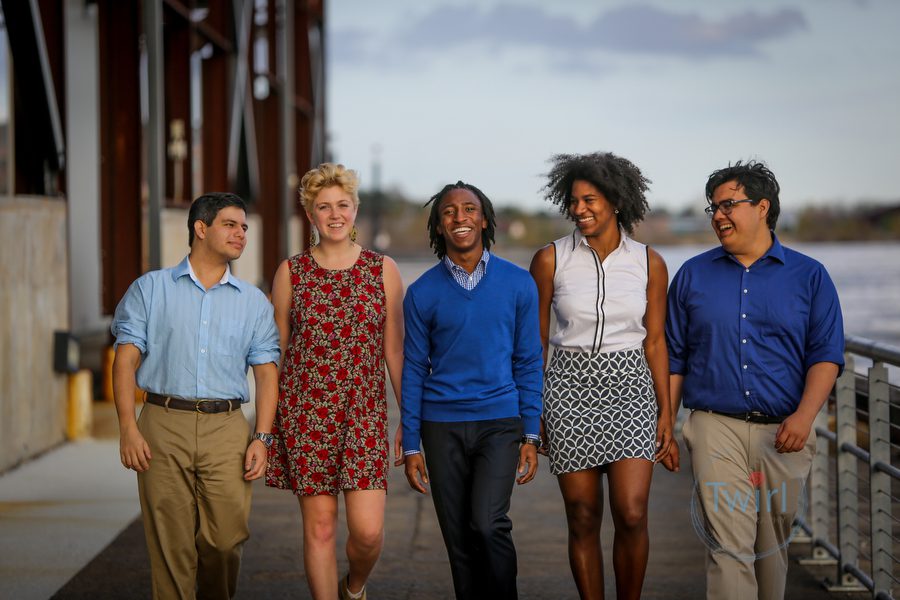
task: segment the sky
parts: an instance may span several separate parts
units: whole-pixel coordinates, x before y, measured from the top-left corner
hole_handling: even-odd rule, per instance
[[[609,150],[634,162],[652,182],[649,205],[673,210],[704,205],[703,189],[709,173],[739,159],[765,160],[780,181],[782,208],[860,201],[900,202],[900,3],[895,0],[728,0],[629,0],[478,0],[334,0],[326,3],[327,119],[332,158],[358,170],[364,190],[373,188],[373,161],[381,163],[381,185],[423,202],[445,184],[461,179],[480,187],[497,205],[517,205],[530,210],[546,205],[541,191],[551,155]]]

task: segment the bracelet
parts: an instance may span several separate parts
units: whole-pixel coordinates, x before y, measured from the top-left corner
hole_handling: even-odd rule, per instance
[[[523,436],[521,440],[521,444],[526,445],[524,444],[529,444],[539,448],[542,446],[540,438],[535,438]]]

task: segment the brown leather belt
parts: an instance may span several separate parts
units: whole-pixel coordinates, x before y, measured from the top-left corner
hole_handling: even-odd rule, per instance
[[[214,399],[205,399],[189,400],[167,396],[164,396],[152,393],[148,393],[146,397],[147,402],[155,405],[178,410],[190,411],[208,414],[217,413],[240,409],[241,405],[241,401],[237,399],[228,400]]]

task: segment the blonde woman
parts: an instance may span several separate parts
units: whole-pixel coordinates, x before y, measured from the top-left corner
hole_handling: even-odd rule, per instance
[[[283,262],[275,274],[272,297],[283,354],[279,384],[279,400],[266,480],[267,485],[293,491],[299,497],[303,526],[303,559],[308,584],[314,598],[365,598],[365,584],[382,548],[389,451],[384,372],[385,363],[396,395],[399,399],[403,357],[402,283],[395,261],[357,245],[355,223],[359,202],[357,173],[338,164],[324,163],[302,177],[300,196],[318,242],[308,250]],[[338,495],[343,492],[349,533],[346,548],[350,571],[338,580],[336,553]]]

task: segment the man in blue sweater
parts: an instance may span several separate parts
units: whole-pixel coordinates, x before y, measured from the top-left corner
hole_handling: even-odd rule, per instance
[[[541,405],[542,361],[536,287],[528,272],[488,252],[494,237],[495,219],[491,203],[477,187],[459,182],[446,186],[429,201],[432,205],[428,225],[431,245],[440,261],[409,287],[404,302],[405,333],[402,387],[402,437],[406,476],[411,487],[423,494],[431,482],[434,504],[450,561],[456,598],[516,599],[516,556],[508,513],[514,478],[520,485],[532,480],[537,470]],[[428,473],[420,449],[420,440],[425,449]]]

